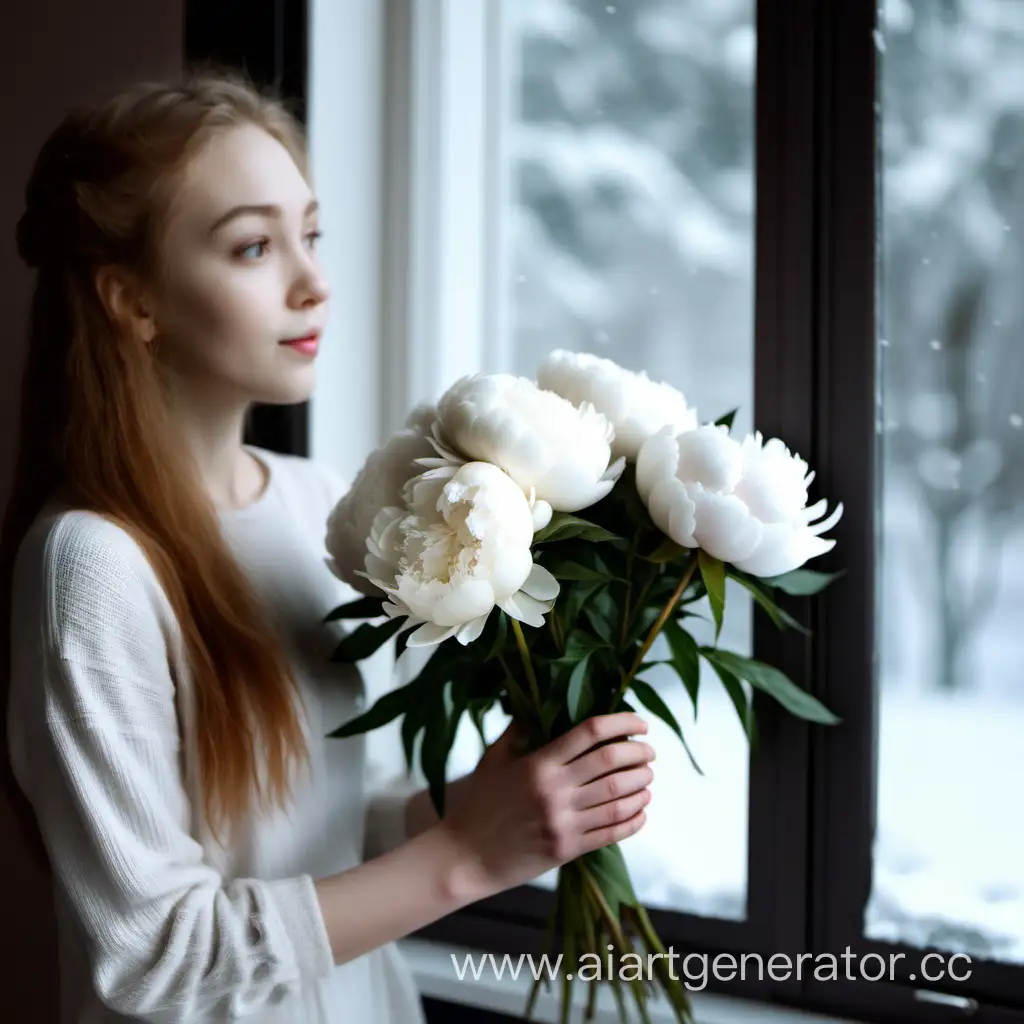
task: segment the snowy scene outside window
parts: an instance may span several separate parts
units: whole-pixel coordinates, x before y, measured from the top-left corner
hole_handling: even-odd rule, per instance
[[[1024,515],[1024,5],[997,0],[889,1],[879,11],[880,264],[879,269],[879,430],[878,767],[873,889],[864,919],[868,938],[957,950],[1005,962],[1024,963],[1024,820],[1020,790],[1024,775]]]

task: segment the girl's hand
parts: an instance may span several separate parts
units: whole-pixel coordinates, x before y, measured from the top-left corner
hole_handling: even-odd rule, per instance
[[[524,732],[514,721],[488,750],[461,789],[459,800],[438,826],[453,842],[470,877],[460,880],[481,898],[521,885],[587,852],[618,842],[638,832],[644,823],[655,753],[648,743],[629,739],[630,735],[647,733],[647,723],[633,712],[621,712],[588,718],[560,737],[530,754],[520,753]]]

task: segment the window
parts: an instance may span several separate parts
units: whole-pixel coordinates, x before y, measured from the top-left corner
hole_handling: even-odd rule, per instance
[[[355,57],[378,46],[385,65],[366,104],[383,126],[376,179],[365,147],[344,207],[365,229],[367,211],[381,210],[383,250],[354,265],[382,269],[379,322],[360,304],[360,326],[379,339],[378,358],[356,364],[366,413],[361,441],[393,429],[413,402],[434,397],[459,373],[494,368],[529,374],[552,347],[588,349],[677,384],[709,419],[738,405],[738,424],[781,436],[816,466],[818,492],[846,505],[836,552],[819,566],[847,571],[819,600],[790,607],[814,633],[779,635],[734,594],[726,642],[778,664],[843,718],[838,728],[806,727],[764,700],[756,703],[762,743],[753,758],[711,679],[702,689],[698,723],[668,679],[661,691],[686,726],[706,778],[696,776],[672,736],[655,736],[660,753],[649,827],[624,848],[658,930],[676,951],[904,955],[892,978],[881,981],[709,981],[708,989],[878,1021],[1024,1021],[1024,829],[1019,825],[1021,612],[1024,535],[1020,481],[1024,479],[1024,288],[1024,159],[1024,7],[997,0],[835,0],[487,0],[420,0],[386,6],[365,48],[351,43],[365,27],[355,18],[346,33]],[[509,952],[539,950],[554,874],[426,928],[422,937]],[[972,955],[969,981],[925,980],[913,970],[925,948]],[[313,88],[314,140],[333,179],[353,181],[327,159],[325,127],[338,119]],[[480,747],[468,724],[457,741],[452,773],[471,769]],[[319,36],[323,72],[351,67]]]

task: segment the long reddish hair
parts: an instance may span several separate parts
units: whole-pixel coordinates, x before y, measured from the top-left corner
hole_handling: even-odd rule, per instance
[[[240,75],[200,69],[180,83],[146,83],[126,89],[103,104],[70,112],[41,148],[27,184],[25,211],[18,226],[19,253],[37,273],[31,305],[27,357],[21,397],[20,433],[13,487],[0,538],[0,691],[6,716],[9,684],[13,563],[24,535],[48,498],[57,493],[72,495],[74,506],[100,513],[129,532],[150,560],[180,624],[193,680],[198,721],[198,754],[207,822],[217,835],[259,805],[283,802],[290,790],[289,767],[308,755],[295,701],[295,680],[265,608],[224,542],[214,507],[174,430],[153,349],[132,342],[108,314],[95,285],[96,269],[112,264],[128,267],[150,281],[160,276],[160,227],[182,169],[212,133],[245,123],[260,126],[285,146],[308,179],[303,130],[283,103],[262,94]],[[4,783],[38,856],[46,857],[33,816],[11,773],[5,727],[2,738]],[[266,777],[259,771],[259,752],[266,753]]]

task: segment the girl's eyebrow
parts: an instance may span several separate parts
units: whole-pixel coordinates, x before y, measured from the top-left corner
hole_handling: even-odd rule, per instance
[[[211,235],[239,216],[250,214],[256,214],[280,219],[283,215],[282,207],[275,204],[245,204],[232,207],[213,224],[210,230]],[[319,208],[319,203],[315,198],[308,203],[303,216],[307,217]]]

